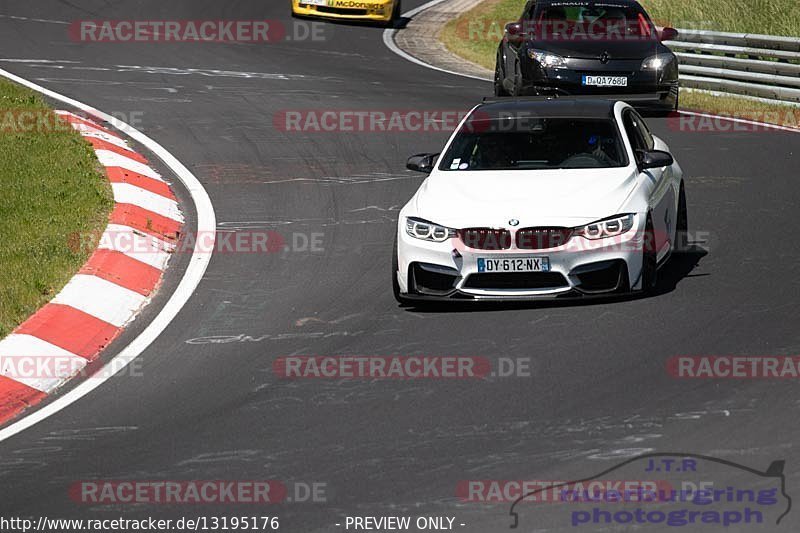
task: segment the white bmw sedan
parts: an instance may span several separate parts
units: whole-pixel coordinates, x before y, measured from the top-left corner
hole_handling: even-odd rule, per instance
[[[407,168],[430,174],[399,214],[392,273],[394,295],[402,304],[420,300],[504,300],[579,297],[650,291],[656,287],[658,270],[674,252],[686,245],[687,213],[682,171],[665,142],[652,134],[639,114],[627,103],[604,100],[562,99],[507,99],[485,102],[472,110],[449,140],[442,154],[419,154],[409,159]]]

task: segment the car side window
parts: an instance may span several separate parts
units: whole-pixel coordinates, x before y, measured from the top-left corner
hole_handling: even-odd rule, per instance
[[[535,7],[536,7],[536,0],[529,0],[526,4],[522,16],[522,20],[533,20]]]
[[[629,112],[632,116],[635,125],[640,134],[640,135],[644,142],[646,150],[653,150],[655,142],[651,133],[648,127],[640,115],[634,111]]]
[[[623,125],[630,141],[634,152],[636,154],[641,150],[648,150],[646,143],[639,129],[638,124],[633,115],[632,111],[629,109],[623,113]]]

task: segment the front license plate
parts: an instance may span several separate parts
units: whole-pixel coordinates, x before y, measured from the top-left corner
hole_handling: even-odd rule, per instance
[[[582,78],[582,84],[586,86],[615,87],[627,87],[628,83],[628,77],[606,76],[592,76],[584,75]]]
[[[304,4],[310,5],[325,6],[327,5],[327,0],[302,0],[301,3]]]
[[[524,272],[549,272],[550,268],[549,257],[523,257],[521,258],[478,258],[477,263],[479,273],[487,273]]]

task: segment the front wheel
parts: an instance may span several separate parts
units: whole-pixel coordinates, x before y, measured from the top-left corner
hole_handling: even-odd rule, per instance
[[[505,97],[510,96],[509,92],[505,88],[503,84],[505,77],[502,71],[501,63],[501,59],[502,55],[498,54],[495,71],[494,78],[494,95],[497,97]]]
[[[518,60],[515,64],[515,70],[513,90],[509,94],[514,97],[518,97],[523,96],[522,89],[523,84],[523,80],[520,66]]]
[[[682,253],[688,251],[688,213],[685,189],[683,182],[681,182],[679,196],[676,226],[676,233],[675,252]]]
[[[409,300],[401,295],[399,283],[397,278],[399,269],[397,236],[395,236],[392,261],[392,284],[394,297],[396,301],[402,305],[408,305]]]
[[[402,12],[401,1],[397,0],[394,6],[391,17],[384,25],[388,28],[392,28],[399,24],[400,20],[402,16]]]
[[[655,236],[651,214],[648,212],[645,230],[643,246],[643,259],[641,279],[642,283],[642,292],[646,294],[652,293],[655,289],[657,285],[657,253],[656,249]]]

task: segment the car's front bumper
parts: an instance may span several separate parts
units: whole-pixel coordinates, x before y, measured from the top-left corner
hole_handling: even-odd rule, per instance
[[[437,300],[530,300],[604,296],[641,289],[640,279],[642,267],[642,228],[638,228],[642,217],[637,217],[637,226],[620,238],[592,241],[577,236],[558,248],[539,250],[512,249],[499,251],[469,249],[457,238],[439,244],[414,238],[403,231],[398,231],[398,281],[401,295],[410,299]],[[478,258],[495,258],[512,259],[522,257],[548,257],[551,270],[541,273],[488,273],[479,271]]]
[[[641,61],[627,60],[613,61],[605,65],[599,65],[599,61],[570,59],[568,68],[540,68],[536,62],[532,60],[523,62],[523,86],[521,91],[523,95],[540,96],[570,96],[581,95],[605,98],[615,97],[637,107],[669,110],[675,108],[678,100],[679,88],[677,65],[656,73],[641,70]],[[600,87],[583,85],[584,76],[610,76],[627,78],[627,86]]]
[[[630,291],[626,293],[620,292],[611,292],[599,294],[589,294],[583,293],[577,290],[572,290],[556,294],[549,294],[533,296],[518,296],[508,295],[501,297],[483,297],[456,290],[452,294],[445,296],[421,294],[417,293],[406,294],[402,294],[403,298],[408,301],[429,302],[470,302],[475,303],[506,302],[552,302],[570,300],[574,301],[607,300],[616,297],[623,297],[624,294],[633,295],[641,291]]]
[[[292,5],[293,14],[300,16],[347,20],[359,20],[381,22],[388,22],[392,21],[396,0],[373,1],[351,0],[327,0],[324,6],[310,4],[294,1]]]

